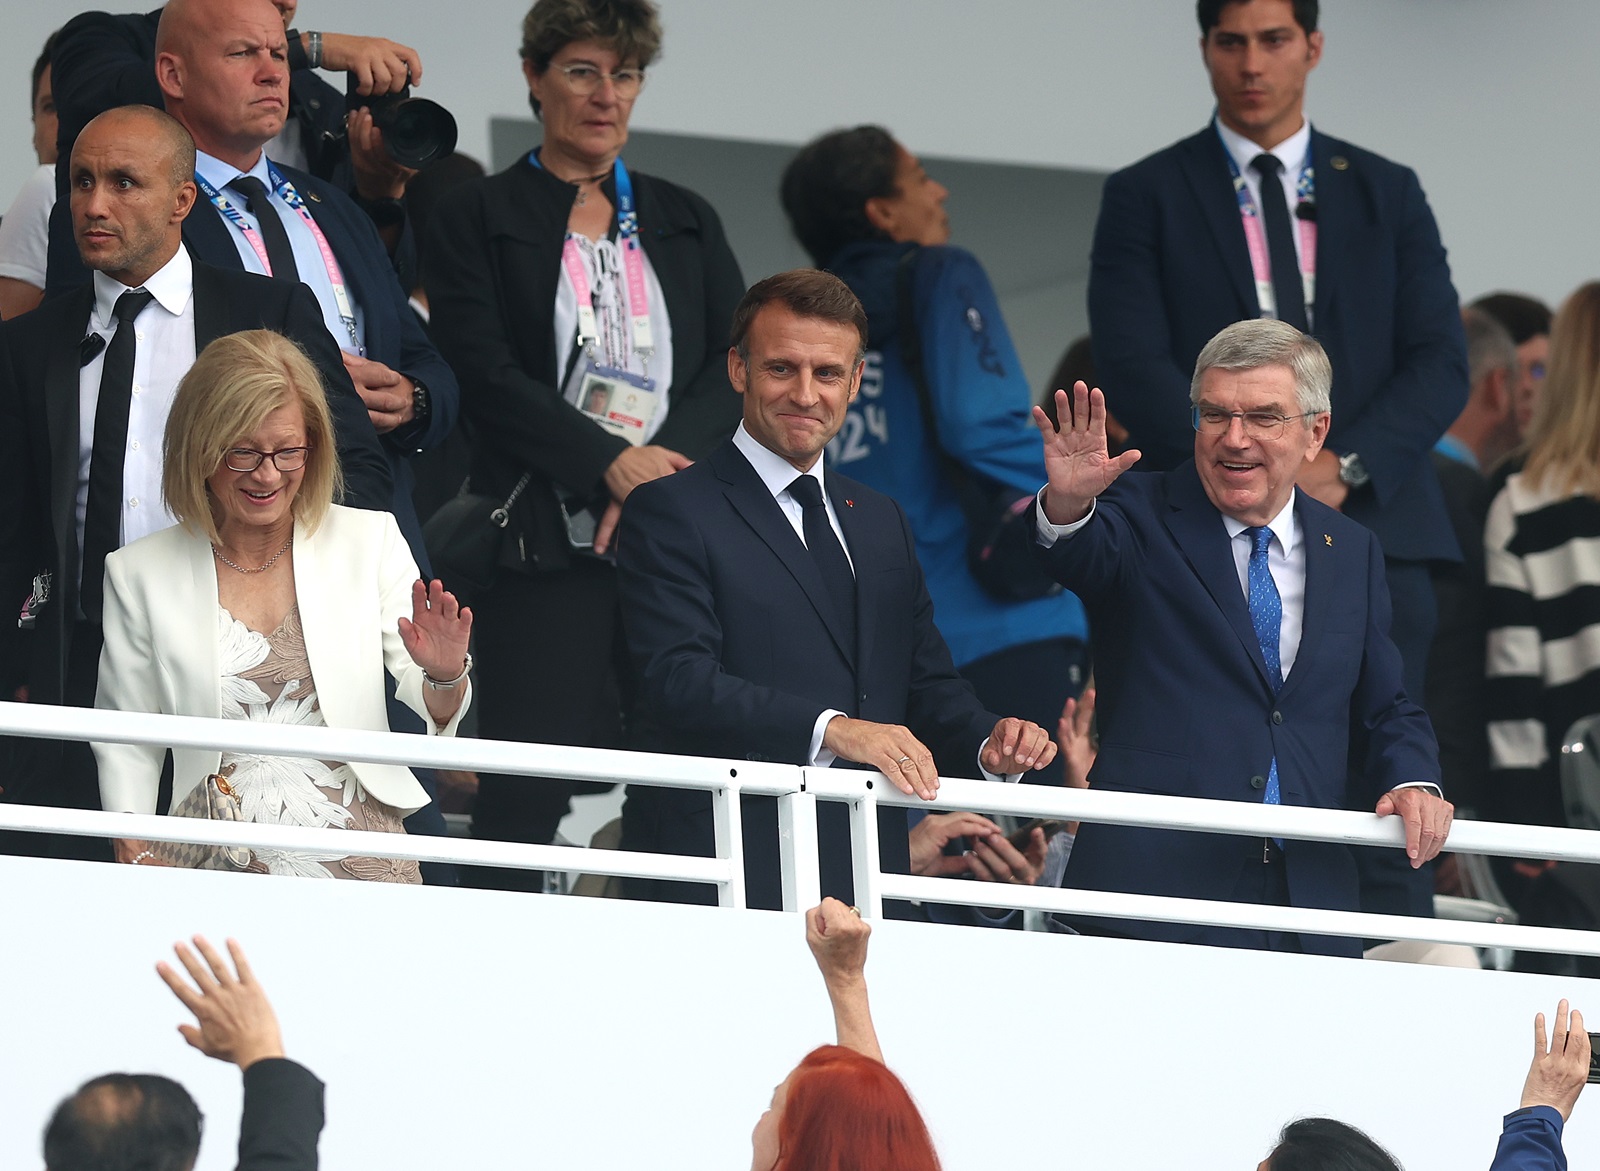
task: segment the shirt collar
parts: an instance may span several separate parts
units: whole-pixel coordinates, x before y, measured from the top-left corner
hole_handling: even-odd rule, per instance
[[[203,152],[196,151],[196,172],[219,192],[241,174],[254,175],[270,191],[272,187],[268,171],[268,161],[264,151],[259,152],[255,163],[247,170],[243,170]]]
[[[173,316],[180,316],[186,308],[192,295],[193,283],[193,271],[192,262],[185,246],[180,245],[174,256],[141,286],[151,293],[155,302]],[[102,272],[94,271],[92,277],[95,298],[93,332],[101,332],[110,327],[114,307],[119,297],[130,288]]]
[[[1297,489],[1292,488],[1288,500],[1282,509],[1267,525],[1277,539],[1280,546],[1287,557],[1298,537],[1298,526],[1296,522],[1294,510],[1297,497]],[[1253,527],[1224,513],[1223,520],[1230,539],[1234,539],[1249,528]]]
[[[741,421],[733,437],[733,443],[745,457],[774,498],[785,492],[800,473],[814,477],[823,489],[823,499],[826,500],[824,473],[825,457],[820,456],[807,472],[801,473],[789,462],[759,443],[746,429]]]
[[[1310,119],[1304,119],[1299,130],[1268,152],[1278,158],[1286,174],[1297,175],[1307,158],[1311,128]],[[1214,123],[1225,147],[1242,175],[1252,175],[1250,163],[1263,152],[1259,145],[1221,122],[1220,118],[1215,118]]]

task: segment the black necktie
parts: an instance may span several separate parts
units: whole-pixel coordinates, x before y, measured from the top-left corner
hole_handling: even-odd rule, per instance
[[[1303,287],[1288,208],[1279,174],[1282,164],[1273,154],[1263,152],[1252,161],[1251,166],[1260,176],[1261,202],[1271,263],[1272,279],[1278,319],[1303,331],[1308,329]]]
[[[247,208],[257,220],[272,270],[270,275],[276,279],[299,281],[291,243],[281,220],[273,207],[265,186],[257,177],[241,174],[227,185],[244,196]]]
[[[120,545],[123,485],[137,337],[132,322],[154,296],[142,288],[123,292],[112,309],[117,325],[105,354],[95,413],[86,510],[80,597],[84,616],[97,623],[101,618],[105,557]]]
[[[803,506],[803,534],[808,551],[819,569],[836,616],[842,623],[847,645],[853,652],[856,639],[856,614],[855,579],[849,560],[829,521],[818,479],[803,474],[789,485],[788,492]]]

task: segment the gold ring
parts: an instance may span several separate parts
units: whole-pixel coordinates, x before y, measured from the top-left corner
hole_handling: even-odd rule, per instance
[[[861,913],[858,907],[852,905],[848,908],[850,912],[860,919]]]

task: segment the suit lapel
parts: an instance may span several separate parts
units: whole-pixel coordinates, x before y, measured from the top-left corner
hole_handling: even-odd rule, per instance
[[[1296,668],[1284,682],[1285,692],[1310,673],[1300,665],[1313,662],[1317,644],[1326,629],[1330,605],[1335,592],[1335,579],[1340,565],[1334,559],[1336,550],[1323,526],[1307,518],[1305,505],[1306,495],[1302,492],[1297,494],[1295,510],[1305,555],[1305,594],[1300,642],[1296,657]]]
[[[878,546],[869,531],[869,519],[856,505],[841,477],[825,474],[826,490],[842,530],[856,580],[856,619],[857,641],[856,653],[851,656],[852,662],[863,663],[870,661],[872,634],[876,624],[869,617],[876,611],[871,608],[869,595],[876,577],[870,572],[871,552]]]
[[[1213,237],[1225,272],[1238,301],[1237,317],[1243,319],[1259,316],[1259,310],[1237,199],[1232,183],[1225,150],[1214,128],[1209,126],[1203,132],[1188,139],[1179,155],[1181,168]]]
[[[1166,475],[1167,508],[1166,523],[1180,549],[1246,651],[1264,684],[1271,690],[1271,682],[1238,577],[1238,572],[1221,515],[1205,494],[1194,465],[1190,461]]]
[[[197,644],[184,657],[184,661],[192,662],[196,669],[189,677],[198,692],[183,699],[193,706],[183,709],[217,718],[221,718],[221,668],[218,639],[219,591],[217,576],[217,566],[208,541],[201,536],[181,542],[188,555],[187,571],[190,582],[190,599],[194,602],[193,618],[182,623],[182,629],[192,632]]]
[[[195,260],[191,254],[193,265],[193,283],[195,346],[197,355],[211,342],[229,332],[224,323],[224,313],[229,307],[217,288],[213,268]]]
[[[763,541],[798,583],[841,654],[850,662],[855,662],[854,648],[849,647],[840,624],[825,601],[827,593],[820,571],[774,498],[744,456],[729,442],[715,450],[709,459],[724,485],[724,492],[731,505]]]
[[[308,534],[303,524],[297,520],[294,527],[293,564],[296,597],[312,679],[318,683],[318,703],[329,726],[339,726],[342,697],[332,685],[340,676],[334,662],[339,657],[336,650],[350,646],[349,638],[341,628],[337,610],[342,600],[340,586],[329,582],[320,568],[317,537]]]
[[[1360,201],[1354,188],[1356,180],[1337,142],[1313,130],[1311,147],[1315,187],[1317,242],[1316,286],[1314,300],[1314,332],[1325,337],[1333,300],[1338,292],[1336,276],[1344,269],[1338,262],[1355,243],[1361,233],[1356,230]],[[1335,167],[1333,161],[1337,156],[1344,165]]]
[[[94,296],[92,280],[71,295],[72,305],[66,316],[66,329],[57,343],[49,346],[43,397],[50,453],[50,510],[57,548],[61,551],[67,581],[55,583],[63,598],[76,607],[76,584],[80,558],[76,528],[76,507],[81,457],[79,375],[81,369],[80,341],[88,332]]]

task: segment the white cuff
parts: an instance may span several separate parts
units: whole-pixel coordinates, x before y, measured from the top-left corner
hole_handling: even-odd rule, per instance
[[[829,767],[837,759],[836,754],[822,746],[826,726],[833,718],[847,715],[843,712],[835,709],[827,709],[820,714],[815,722],[807,756],[808,764],[815,767]]]
[[[1023,774],[1019,772],[1014,774],[999,774],[990,772],[982,763],[983,750],[987,746],[989,738],[986,738],[979,748],[977,756],[978,766],[983,779],[996,782],[1011,783],[1017,783]]]
[[[1443,799],[1442,789],[1435,782],[1419,781],[1404,782],[1393,787],[1390,792],[1411,788],[1424,788],[1428,790],[1435,796]]]
[[[1056,525],[1049,521],[1045,513],[1044,502],[1045,486],[1040,489],[1036,497],[1037,502],[1036,513],[1036,539],[1038,544],[1046,549],[1052,547],[1057,540],[1068,538],[1080,530],[1095,514],[1095,503],[1091,502],[1089,512],[1079,520],[1063,526]]]

